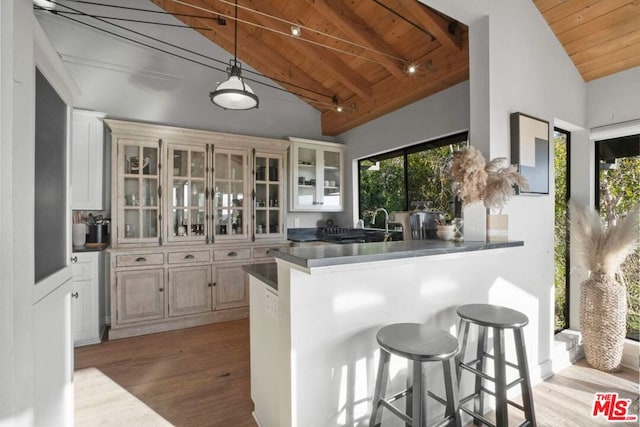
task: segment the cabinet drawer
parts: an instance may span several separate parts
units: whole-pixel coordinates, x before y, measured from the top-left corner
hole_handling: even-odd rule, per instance
[[[253,255],[254,259],[273,257],[272,252],[281,248],[277,247],[259,247],[253,249]]]
[[[230,260],[228,261],[235,260],[239,260],[250,259],[251,255],[250,249],[231,249],[227,250],[214,250],[214,260],[219,261]]]
[[[171,264],[179,263],[198,262],[206,262],[210,261],[210,251],[186,251],[184,252],[172,252],[168,254],[168,262]]]
[[[164,263],[164,253],[152,253],[150,254],[144,254],[122,255],[118,255],[116,258],[116,266],[119,267],[140,266],[149,265],[160,265]]]

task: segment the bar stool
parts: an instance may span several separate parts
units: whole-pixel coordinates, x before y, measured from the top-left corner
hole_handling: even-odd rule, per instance
[[[386,326],[380,329],[377,334],[377,341],[381,348],[369,427],[380,426],[383,406],[412,427],[425,427],[427,422],[426,405],[426,397],[429,396],[446,406],[444,419],[435,425],[440,426],[453,422],[457,427],[461,427],[461,421],[458,402],[455,357],[459,349],[459,344],[456,338],[445,331],[413,323],[400,323]],[[409,375],[408,388],[387,398],[385,396],[388,377],[389,362],[391,353],[412,361],[412,375]],[[445,399],[427,390],[426,385],[423,380],[423,362],[433,362],[442,361],[444,375]],[[406,396],[406,414],[395,407],[391,403]]]
[[[476,425],[484,424],[490,426],[495,426],[484,417],[484,398],[483,393],[494,395],[496,403],[496,427],[508,427],[507,403],[524,412],[525,420],[520,426],[536,426],[533,401],[527,361],[524,337],[521,329],[528,324],[528,317],[520,312],[504,307],[486,304],[472,304],[461,306],[457,309],[457,313],[460,318],[460,330],[462,337],[462,345],[460,353],[455,357],[458,361],[457,376],[458,381],[460,381],[463,368],[475,375],[475,385],[473,394],[460,399],[460,409],[473,417]],[[470,324],[478,325],[478,339],[475,359],[469,362],[463,362],[466,349]],[[505,360],[504,329],[512,329],[514,335],[517,363],[511,363]],[[521,388],[523,406],[507,399],[507,390],[519,384]],[[487,328],[493,328],[493,339],[494,355],[486,353],[487,335]],[[506,373],[507,366],[517,369],[519,374],[518,378],[512,382],[507,384]],[[485,373],[486,358],[493,359],[494,365],[494,378]],[[483,386],[483,380],[493,381],[495,386],[494,392]],[[474,407],[473,412],[463,405],[474,399]]]

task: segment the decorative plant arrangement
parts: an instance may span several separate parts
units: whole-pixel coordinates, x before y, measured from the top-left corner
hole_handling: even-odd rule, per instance
[[[515,193],[515,185],[525,189],[529,187],[525,178],[517,171],[515,166],[510,164],[506,158],[496,158],[487,163],[481,152],[473,146],[454,153],[451,169],[451,173],[455,181],[457,195],[462,202],[466,204],[482,201],[487,208],[501,211],[505,204]]]
[[[621,265],[638,244],[638,221],[640,210],[638,205],[614,224],[605,225],[596,210],[571,202],[570,209],[571,246],[576,256],[578,266],[590,271],[590,278],[581,284],[580,305],[580,326],[586,360],[592,367],[609,372],[619,370],[621,363],[626,332],[627,297],[626,287],[617,275]]]

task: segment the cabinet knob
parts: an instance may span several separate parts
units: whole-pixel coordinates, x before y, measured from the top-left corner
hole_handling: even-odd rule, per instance
[[[213,283],[209,283],[208,286],[208,287],[212,287],[213,285]]]
[[[77,263],[78,259],[77,256],[74,256],[70,258],[71,262],[76,263]]]
[[[134,261],[139,262],[145,262],[147,261],[146,258],[142,257],[139,257]]]
[[[159,292],[163,292],[164,290],[165,289],[161,287],[160,289],[159,287]]]
[[[213,282],[212,286],[213,284],[214,288],[216,286],[216,282]]]
[[[76,299],[80,298],[79,297],[79,293],[77,292],[73,293],[71,293],[71,297],[75,298]]]
[[[228,253],[229,258],[230,257],[234,257],[238,255],[237,252],[233,251],[232,251]]]
[[[185,255],[184,259],[193,259],[195,258],[194,255],[190,254],[186,255]]]

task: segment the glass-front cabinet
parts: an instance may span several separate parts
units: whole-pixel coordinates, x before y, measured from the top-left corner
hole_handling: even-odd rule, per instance
[[[343,167],[344,147],[340,144],[319,142],[296,138],[289,138],[293,143],[291,149],[292,153],[291,166],[291,211],[342,211],[344,195],[343,186],[344,182]]]
[[[255,208],[254,231],[255,239],[269,238],[283,236],[284,221],[282,201],[283,191],[283,177],[282,175],[284,158],[283,154],[259,152],[256,152],[254,156],[254,168],[255,172],[254,189],[255,198],[254,199]]]
[[[250,208],[247,195],[248,161],[248,151],[244,150],[220,149],[215,148],[214,152],[213,195],[213,225],[214,241],[228,239],[240,239],[248,237],[248,231],[247,208]]]
[[[119,202],[117,214],[118,218],[117,237],[120,242],[142,243],[147,242],[158,242],[160,238],[160,212],[161,180],[159,164],[161,145],[160,141],[126,140],[121,140],[118,146],[118,166],[119,170],[117,176],[119,181],[117,198]]]
[[[175,242],[180,241],[207,241],[210,234],[209,228],[206,220],[207,216],[207,173],[209,159],[207,146],[194,146],[175,144],[168,144],[168,172],[169,178],[167,200],[169,207],[169,215],[167,223],[168,229],[167,240]]]

